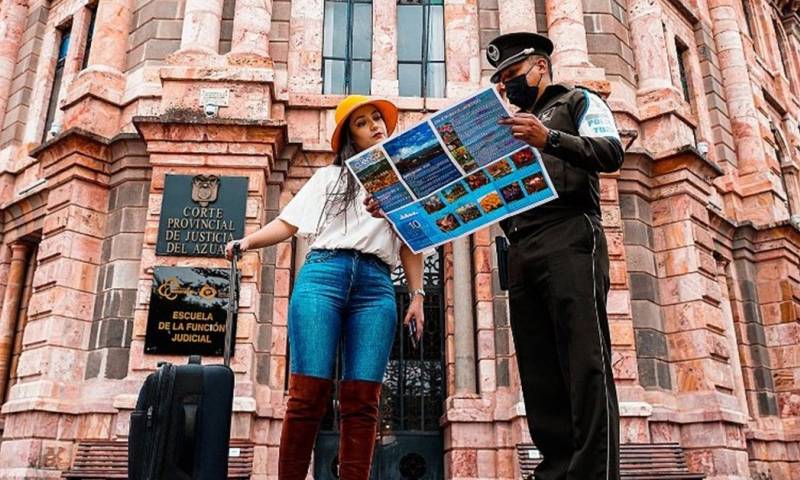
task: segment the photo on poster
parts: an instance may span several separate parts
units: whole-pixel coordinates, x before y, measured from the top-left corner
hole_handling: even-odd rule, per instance
[[[392,168],[388,159],[380,148],[376,148],[367,151],[349,160],[348,165],[353,173],[368,192],[375,196],[385,211],[389,211],[410,203],[413,199]]]
[[[449,232],[456,229],[460,226],[459,222],[453,214],[448,214],[443,217],[437,220],[436,223],[443,232]]]
[[[499,179],[513,172],[513,169],[507,159],[502,159],[490,165],[485,169],[491,177],[495,180]]]
[[[484,212],[488,213],[503,207],[504,205],[501,199],[499,194],[495,191],[494,191],[482,197],[479,201],[479,203]]]
[[[426,121],[387,141],[383,145],[393,164],[404,180],[418,198],[424,197],[446,184],[456,180],[463,176],[444,151],[438,139],[429,125]]]
[[[497,124],[499,120],[510,115],[494,88],[489,87],[469,98],[432,116],[431,121],[451,154],[467,174],[515,151],[527,145],[512,135],[510,126]]]
[[[541,173],[537,173],[522,179],[522,181],[525,188],[528,194],[533,194],[537,192],[541,191],[547,188],[547,184],[543,174]]]
[[[468,203],[456,209],[456,213],[462,221],[462,222],[467,223],[480,217],[481,217],[481,213],[476,204],[472,203]]]
[[[450,151],[453,151],[463,147],[463,144],[458,136],[455,131],[453,124],[449,122],[444,122],[446,123],[441,124],[437,129],[442,140]]]
[[[512,161],[518,170],[519,169],[534,164],[536,160],[535,154],[531,148],[524,148],[510,155]]]
[[[462,146],[454,150],[451,150],[451,154],[456,161],[462,168],[464,171],[469,172],[476,170],[478,166],[474,159],[466,148]]]
[[[488,184],[490,181],[487,175],[483,171],[479,171],[475,173],[466,177],[466,182],[470,189],[474,191]]]
[[[427,213],[433,213],[442,209],[445,208],[445,204],[437,194],[435,194],[425,199],[421,202],[424,208]]]
[[[452,203],[464,196],[468,194],[467,190],[461,182],[458,182],[442,190],[442,194],[444,198],[448,203]]]
[[[524,195],[522,189],[517,181],[515,181],[507,185],[500,187],[500,191],[506,203],[511,203],[523,199]]]

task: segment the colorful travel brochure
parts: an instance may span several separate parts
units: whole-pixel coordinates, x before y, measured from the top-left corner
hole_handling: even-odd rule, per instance
[[[498,124],[498,120],[511,114],[494,88],[489,87],[433,115],[424,121],[347,160],[346,164],[364,188],[378,200],[386,216],[405,243],[416,253],[437,246],[554,199],[557,195],[537,149],[513,137],[510,126]]]

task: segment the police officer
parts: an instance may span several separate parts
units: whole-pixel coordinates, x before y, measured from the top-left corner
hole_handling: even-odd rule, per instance
[[[611,112],[602,99],[589,90],[553,83],[550,57],[554,46],[547,37],[531,33],[512,33],[497,37],[487,46],[487,59],[496,70],[491,79],[520,112],[500,122],[511,126],[513,135],[538,149],[558,195],[558,199],[500,222],[509,241],[508,266],[510,317],[531,436],[544,458],[534,473],[535,480],[619,480],[619,412],[612,368],[606,301],[609,288],[609,264],[606,241],[601,221],[599,173],[619,170],[624,153]]]

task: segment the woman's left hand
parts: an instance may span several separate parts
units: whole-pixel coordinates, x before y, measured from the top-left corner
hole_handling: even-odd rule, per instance
[[[424,297],[420,295],[415,295],[408,308],[402,325],[406,326],[412,321],[416,323],[416,339],[418,343],[421,340],[424,326],[424,312],[423,305]]]
[[[370,215],[376,218],[385,218],[385,215],[378,201],[372,194],[368,194],[363,202],[367,210]]]

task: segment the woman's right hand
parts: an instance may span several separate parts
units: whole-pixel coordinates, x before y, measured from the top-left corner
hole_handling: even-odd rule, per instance
[[[225,253],[226,258],[230,261],[233,257],[233,252],[234,244],[238,243],[240,252],[245,252],[248,248],[248,243],[246,237],[241,239],[231,241],[226,244]]]

